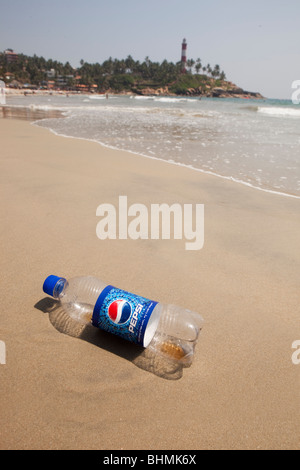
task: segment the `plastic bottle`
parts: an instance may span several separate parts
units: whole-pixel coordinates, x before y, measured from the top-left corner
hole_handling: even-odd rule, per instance
[[[51,275],[45,279],[43,286],[44,292],[59,300],[64,311],[72,318],[81,323],[93,325],[144,347],[149,347],[159,354],[166,355],[169,359],[186,363],[191,363],[195,347],[203,322],[202,317],[197,313],[172,305],[165,305],[114,287],[94,277],[76,277],[68,280],[62,277]]]

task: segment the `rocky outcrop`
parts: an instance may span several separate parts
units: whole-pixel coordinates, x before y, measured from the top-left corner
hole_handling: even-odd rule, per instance
[[[189,96],[198,96],[218,98],[233,98],[254,99],[265,99],[260,93],[256,92],[245,91],[241,88],[236,86],[218,87],[214,87],[206,86],[205,90],[198,88],[191,88],[186,90],[186,94]]]
[[[140,90],[136,89],[134,91],[135,93],[144,96],[164,96],[172,94],[169,91],[168,87],[155,88],[145,87],[147,88],[139,89]]]
[[[231,98],[254,99],[265,99],[260,93],[254,92],[246,91],[232,83],[226,81],[222,82],[222,86],[214,87],[215,80],[211,79],[211,81],[203,85],[196,88],[189,88],[185,89],[183,94],[186,96],[191,96],[219,98]],[[157,88],[146,86],[145,88],[137,87],[132,89],[132,92],[139,95],[150,96],[178,96],[170,91],[168,86],[161,87]]]
[[[207,95],[211,97],[224,98],[232,97],[235,98],[248,98],[263,99],[263,97],[260,93],[256,92],[251,92],[243,90],[242,88],[236,87],[229,88],[227,89],[219,87],[216,87],[211,90],[211,92]]]

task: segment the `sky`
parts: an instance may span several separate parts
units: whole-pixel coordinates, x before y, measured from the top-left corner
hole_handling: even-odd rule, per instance
[[[229,80],[248,91],[257,91],[269,98],[291,99],[293,82],[300,79],[300,0],[213,0],[124,0],[0,0],[0,51],[10,48],[19,53],[42,56],[46,59],[53,59],[64,63],[68,61],[74,67],[79,67],[81,59],[91,63],[102,62],[110,57],[124,60],[129,54],[136,60],[143,61],[147,55],[153,61],[161,62],[165,59],[177,63],[181,56],[181,42],[184,37],[187,41],[187,58],[201,59],[203,66],[208,63],[212,66],[219,64]]]

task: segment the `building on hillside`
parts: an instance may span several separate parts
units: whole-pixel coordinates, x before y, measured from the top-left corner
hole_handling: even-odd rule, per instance
[[[18,54],[16,53],[11,49],[7,49],[4,51],[4,55],[6,59],[7,63],[12,63],[17,61],[18,59]]]
[[[47,71],[46,72],[47,77],[48,79],[55,78],[56,73],[55,70],[55,69],[51,68],[53,69],[51,69]]]

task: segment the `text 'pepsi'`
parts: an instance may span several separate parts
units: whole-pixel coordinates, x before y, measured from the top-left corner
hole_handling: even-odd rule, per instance
[[[144,340],[146,329],[152,313],[158,303],[117,288],[108,285],[102,292],[96,302],[93,313],[92,320],[93,325],[111,333],[115,334],[137,344],[144,345]],[[148,339],[145,343],[148,344]]]

